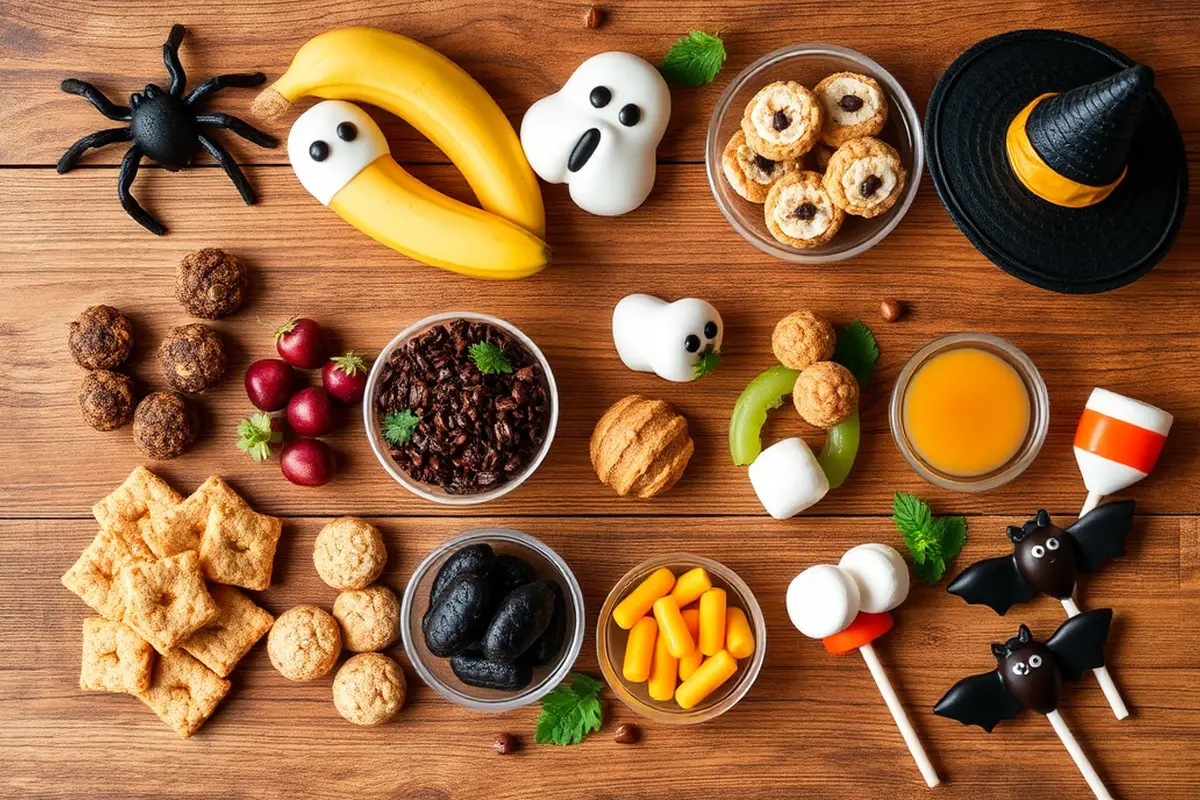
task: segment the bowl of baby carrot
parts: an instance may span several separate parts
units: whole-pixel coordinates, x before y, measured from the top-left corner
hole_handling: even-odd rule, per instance
[[[764,617],[752,592],[736,573],[717,561],[688,553],[672,553],[639,563],[617,582],[601,609],[597,634],[597,655],[606,682],[624,703],[647,719],[670,724],[696,724],[716,717],[733,707],[750,690],[763,664],[766,642]]]

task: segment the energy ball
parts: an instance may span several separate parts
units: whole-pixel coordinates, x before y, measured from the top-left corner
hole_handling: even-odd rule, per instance
[[[134,382],[129,376],[106,370],[95,370],[88,373],[84,378],[79,392],[78,399],[82,415],[86,423],[96,430],[105,431],[116,429],[130,422],[134,415]]]
[[[793,399],[796,409],[805,421],[818,428],[829,429],[848,419],[857,407],[859,399],[859,387],[852,373],[842,365],[828,361],[820,361],[803,370],[796,382],[793,391]]]
[[[383,650],[396,639],[399,629],[399,604],[395,594],[387,586],[373,585],[363,589],[343,591],[336,599],[333,608],[333,615],[340,624],[345,648],[352,652],[359,653]]]
[[[72,356],[78,365],[86,369],[112,369],[125,361],[131,352],[133,343],[133,325],[130,319],[117,309],[105,304],[87,308],[70,326],[68,345]]]
[[[386,656],[376,653],[366,653],[350,657],[338,671],[333,682],[333,699],[338,712],[348,721],[357,725],[370,726],[381,724],[390,720],[402,707],[406,694],[406,682],[402,671],[396,662]]]
[[[334,667],[342,647],[340,631],[336,621],[329,613],[318,607],[310,605],[300,605],[287,610],[277,618],[268,635],[267,651],[272,665],[287,679],[298,682],[311,680],[324,676]]]
[[[182,395],[172,392],[161,391],[148,394],[137,406],[133,421],[133,433],[135,444],[147,457],[158,460],[168,460],[184,453],[195,440],[199,428],[197,416]]]
[[[164,377],[168,385],[175,390],[190,393],[201,393],[212,387],[224,376],[227,366],[227,358],[222,337],[207,325],[200,323],[194,323],[172,329],[159,347],[158,356]]]
[[[233,255],[219,248],[206,248],[187,254],[176,269],[175,280],[175,296],[188,313],[195,317],[206,319],[218,319],[233,313],[243,304],[248,288],[248,272],[244,265]]]
[[[387,560],[387,553],[379,530],[364,520],[354,517],[342,517],[329,522],[317,536],[314,551],[314,564],[321,579],[332,588],[344,590],[365,588],[375,581],[383,570]]]
[[[807,310],[800,310],[789,315],[777,323],[772,336],[772,349],[776,357],[784,366],[794,370],[804,370],[814,363],[828,360],[833,356],[836,344],[836,334],[833,328],[826,320]]]

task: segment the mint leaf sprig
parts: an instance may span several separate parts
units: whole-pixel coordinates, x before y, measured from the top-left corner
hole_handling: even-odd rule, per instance
[[[715,371],[721,363],[721,356],[720,352],[715,350],[710,343],[700,355],[694,367],[694,378],[699,379],[707,376]]]
[[[236,443],[239,450],[251,457],[253,461],[258,462],[268,459],[271,452],[271,445],[282,443],[282,432],[273,428],[273,421],[271,416],[263,411],[254,414],[249,418],[240,421],[237,429],[238,439]]]
[[[500,347],[491,342],[483,341],[470,345],[468,351],[480,372],[485,375],[502,374],[509,374],[513,372],[513,368]]]
[[[721,70],[726,57],[726,51],[720,34],[712,35],[698,30],[694,30],[674,42],[660,66],[660,70],[666,79],[688,87],[696,87],[711,82]]]
[[[913,495],[896,491],[893,500],[893,520],[911,555],[915,572],[919,578],[930,584],[936,584],[943,576],[964,545],[967,537],[967,523],[963,516],[934,517],[928,504]]]
[[[835,350],[832,360],[848,369],[854,376],[860,388],[864,387],[873,375],[880,352],[876,338],[868,326],[860,320],[855,320],[843,328],[838,332]]]
[[[392,445],[404,444],[410,441],[420,421],[419,416],[409,409],[391,412],[384,416],[381,427],[384,439]]]
[[[539,744],[554,744],[563,746],[577,744],[587,735],[600,729],[603,719],[602,704],[599,695],[604,686],[603,682],[585,674],[571,673],[568,678],[541,699],[542,710],[537,721],[535,742]]]

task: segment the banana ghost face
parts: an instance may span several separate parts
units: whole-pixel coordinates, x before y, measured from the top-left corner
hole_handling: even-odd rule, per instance
[[[656,170],[656,149],[669,121],[671,106],[670,91],[657,69],[639,57],[625,52],[603,52],[583,62],[559,91],[536,102],[522,120],[520,136],[524,152],[535,172],[549,183],[568,183],[572,200],[584,210],[597,215],[614,216],[631,212],[644,202],[653,187]]]
[[[614,343],[624,364],[635,371],[652,372],[669,381],[688,382],[703,376],[705,371],[698,369],[703,359],[713,359],[710,354],[719,354],[723,339],[723,322],[715,307],[703,300],[690,297],[669,303],[648,294],[633,294],[622,299],[614,309],[613,322]]]
[[[336,194],[365,168],[382,156],[390,154],[389,146],[381,130],[371,117],[358,106],[344,101],[328,100],[316,104],[301,115],[292,126],[288,139],[288,158],[303,187],[327,207]]]

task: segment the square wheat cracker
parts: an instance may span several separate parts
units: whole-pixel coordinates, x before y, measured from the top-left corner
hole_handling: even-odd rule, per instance
[[[154,668],[150,688],[136,695],[184,739],[189,738],[207,721],[232,684],[218,676],[186,652],[174,650],[158,659]]]
[[[149,642],[163,656],[196,631],[213,621],[220,613],[207,589],[195,551],[188,552],[151,562],[137,562],[123,567],[117,578],[125,604],[123,621]]]
[[[131,549],[126,541],[112,530],[101,530],[70,569],[60,578],[63,585],[78,596],[94,610],[106,619],[120,621],[124,612],[124,600],[116,577],[123,566],[144,560]]]
[[[198,550],[208,523],[210,509],[215,502],[233,505],[244,504],[244,500],[218,476],[211,476],[188,497],[176,505],[169,508],[152,521],[151,529],[146,535],[147,543],[157,557],[167,557],[189,550]]]
[[[150,688],[154,648],[123,623],[108,620],[98,617],[89,617],[83,621],[82,660],[80,679],[80,688],[86,690],[136,694]]]
[[[147,543],[152,535],[154,523],[162,517],[168,509],[178,504],[183,498],[162,479],[142,466],[137,466],[117,489],[93,506],[93,514],[101,527],[113,530],[131,546],[136,549],[139,543],[146,550],[147,558],[151,557]]]
[[[212,584],[209,590],[219,609],[219,616],[209,625],[199,630],[179,645],[220,677],[227,677],[239,662],[271,627],[274,620],[272,615],[258,606],[242,592],[231,586]]]
[[[200,560],[206,577],[213,582],[234,585],[253,590],[266,590],[270,585],[273,561],[277,544],[282,530],[282,519],[256,513],[246,504],[235,505],[214,503],[211,508],[207,528],[200,547]]]

